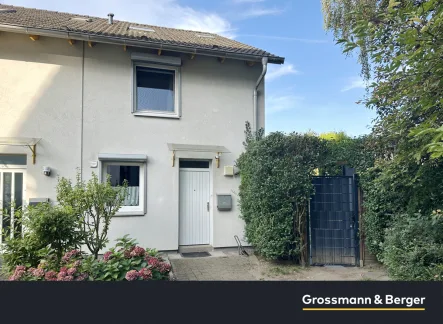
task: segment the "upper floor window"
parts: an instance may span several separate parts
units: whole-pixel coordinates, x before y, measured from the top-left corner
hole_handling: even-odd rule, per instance
[[[138,63],[134,65],[134,93],[133,112],[138,115],[142,115],[164,117],[179,117],[179,67],[163,66]]]

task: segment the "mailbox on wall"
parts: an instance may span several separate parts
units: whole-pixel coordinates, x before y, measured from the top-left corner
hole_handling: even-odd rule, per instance
[[[232,198],[230,194],[217,194],[217,209],[221,211],[228,211],[232,209]]]
[[[49,198],[30,198],[29,201],[29,206],[35,206],[39,204],[40,203],[49,203]]]

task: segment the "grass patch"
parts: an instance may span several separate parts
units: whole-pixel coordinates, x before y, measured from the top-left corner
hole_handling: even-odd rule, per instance
[[[274,275],[288,275],[301,272],[300,271],[300,266],[294,265],[281,265],[277,266],[273,266],[273,267],[269,269],[269,274]]]

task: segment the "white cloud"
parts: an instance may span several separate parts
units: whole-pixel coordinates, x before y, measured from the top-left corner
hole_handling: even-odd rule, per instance
[[[271,81],[279,78],[286,75],[296,74],[301,73],[297,70],[296,70],[293,64],[285,64],[283,65],[268,65],[268,71],[266,75],[266,81]]]
[[[216,33],[232,38],[235,36],[234,29],[229,21],[217,13],[194,9],[188,6],[181,5],[177,0],[146,0],[142,1],[132,0],[120,1],[122,0],[98,0],[94,1],[86,0],[69,1],[47,0],[9,0],[7,4],[36,8],[95,16],[106,18],[109,12],[114,12],[114,20],[122,20],[151,25],[185,29]]]
[[[345,92],[353,89],[357,89],[360,88],[364,89],[371,83],[359,77],[351,77],[353,78],[349,78],[348,83],[346,86],[341,89],[341,92]]]
[[[269,115],[285,111],[296,109],[302,102],[304,98],[299,96],[293,95],[283,95],[279,96],[271,95],[266,98],[266,114],[270,114]]]
[[[240,15],[244,18],[252,18],[270,15],[277,15],[282,13],[283,11],[282,9],[274,8],[252,8],[248,10],[247,10]]]

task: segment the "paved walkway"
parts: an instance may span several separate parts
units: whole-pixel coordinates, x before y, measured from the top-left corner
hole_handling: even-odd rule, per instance
[[[242,281],[257,280],[255,276],[251,272],[256,266],[255,262],[256,258],[247,257],[243,256],[239,256],[234,253],[227,253],[220,251],[211,252],[211,257],[188,258],[184,258],[177,254],[167,254],[172,266],[174,274],[176,280],[185,281],[193,280],[204,281],[215,280]]]
[[[251,251],[249,257],[243,256],[239,256],[236,249],[230,249],[226,250],[218,250],[210,252],[211,257],[183,258],[179,253],[168,253],[168,257],[171,263],[174,277],[175,280],[184,281],[209,281],[213,280],[240,281],[265,280],[292,281],[292,280],[301,281],[330,281],[337,280],[352,281],[371,280],[380,281],[389,280],[384,269],[379,266],[374,267],[370,266],[361,267],[341,267],[339,266],[302,268],[292,263],[284,262],[270,262],[256,257]]]

